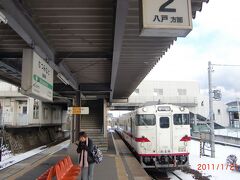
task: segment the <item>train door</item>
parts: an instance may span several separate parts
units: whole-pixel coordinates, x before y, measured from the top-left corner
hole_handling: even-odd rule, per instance
[[[168,154],[172,152],[172,126],[171,117],[167,115],[163,115],[158,118],[159,123],[157,127],[157,153],[160,154]]]

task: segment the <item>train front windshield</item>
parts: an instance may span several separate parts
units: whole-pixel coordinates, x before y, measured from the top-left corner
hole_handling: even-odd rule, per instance
[[[142,115],[137,115],[136,118],[136,126],[154,126],[156,123],[156,118],[154,114],[140,114]]]
[[[174,125],[189,125],[190,123],[190,119],[189,121],[190,117],[189,119],[189,114],[174,114],[173,117],[174,121]]]

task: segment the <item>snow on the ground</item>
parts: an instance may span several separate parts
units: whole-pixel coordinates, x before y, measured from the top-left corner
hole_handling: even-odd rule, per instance
[[[240,129],[218,129],[216,130],[215,131],[215,135],[219,135],[228,136],[240,138]]]
[[[194,176],[192,174],[188,174],[184,173],[181,171],[180,170],[177,170],[173,172],[178,176],[182,178],[180,179],[187,180],[192,180],[195,179],[191,176]],[[168,177],[172,180],[179,180],[179,178],[174,175],[170,173],[168,173]]]
[[[9,156],[9,158],[4,158],[2,162],[0,162],[0,170],[1,170],[8,167],[21,161],[37,154],[41,152],[50,150],[52,154],[60,150],[69,146],[70,142],[70,140],[66,140],[68,141],[65,141],[52,147],[52,150],[51,148],[47,148],[47,146],[45,145],[29,151],[27,152],[14,155]],[[48,152],[43,152],[46,153],[50,153]]]
[[[1,148],[0,146],[2,153],[2,161],[4,161],[4,160],[9,158],[13,155],[12,154],[8,147],[4,145],[3,144]]]
[[[13,156],[14,155],[9,156],[8,158],[4,158],[3,161],[0,162],[0,170],[1,170],[16,163],[28,158],[41,152],[46,148],[46,146],[42,146],[37,148],[24,153],[17,154]]]
[[[199,141],[195,141],[193,140],[191,141],[190,154],[190,165],[191,169],[193,169],[198,170],[199,167],[201,167],[201,170],[199,170],[203,175],[207,176],[209,175],[213,176],[209,179],[214,180],[240,180],[240,172],[238,172],[230,170],[230,166],[226,166],[226,159],[228,155],[232,154],[236,155],[238,159],[237,163],[240,164],[240,148],[231,147],[227,146],[219,145],[215,145],[216,152],[215,154],[215,158],[208,157],[204,157],[206,156],[200,158],[200,146]],[[206,167],[205,171],[202,169]],[[211,152],[207,153],[210,154],[210,153]],[[217,169],[218,166],[218,171]]]

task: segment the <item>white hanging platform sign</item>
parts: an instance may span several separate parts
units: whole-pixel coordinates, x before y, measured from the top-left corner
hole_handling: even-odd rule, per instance
[[[141,29],[140,36],[165,37],[185,37],[192,29],[192,17],[191,4],[191,0],[142,0],[140,12],[141,14],[140,21]]]
[[[23,52],[22,72],[21,87],[21,93],[34,98],[38,99],[42,101],[51,102],[53,101],[53,70],[48,64],[45,60],[44,60],[36,53],[31,49],[24,49]]]

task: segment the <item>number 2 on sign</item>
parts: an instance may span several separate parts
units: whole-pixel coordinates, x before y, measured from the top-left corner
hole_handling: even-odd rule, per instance
[[[168,8],[166,7],[175,1],[173,0],[168,0],[160,6],[159,11],[162,12],[176,12],[176,9],[174,8]]]

